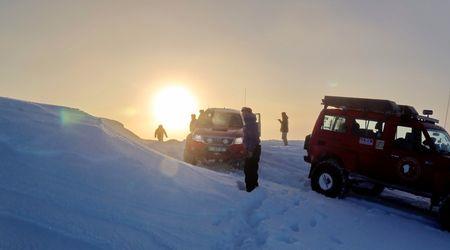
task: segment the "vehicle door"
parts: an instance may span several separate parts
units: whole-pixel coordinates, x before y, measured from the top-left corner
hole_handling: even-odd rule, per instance
[[[429,136],[420,124],[401,124],[396,127],[395,139],[392,144],[392,148],[387,160],[388,165],[383,177],[387,181],[394,184],[397,184],[420,191],[428,191],[433,177],[432,173],[434,165],[433,159],[435,153],[429,144]]]
[[[381,120],[362,118],[355,118],[352,122],[351,134],[353,145],[357,153],[357,173],[368,176],[372,178],[377,178],[381,175],[379,166],[382,164],[382,160],[385,141],[384,128],[385,122]]]
[[[344,115],[325,114],[321,122],[320,131],[320,136],[318,136],[317,144],[316,146],[319,152],[325,153],[329,155],[339,156],[339,157],[344,163],[348,162],[349,155],[353,155],[349,148],[349,140],[346,139],[348,131],[347,126],[347,119]],[[350,165],[345,167],[351,167]]]

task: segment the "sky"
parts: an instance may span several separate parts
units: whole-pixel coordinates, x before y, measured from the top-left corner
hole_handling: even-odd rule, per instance
[[[14,1],[0,0],[0,96],[79,108],[94,115],[118,120],[141,137],[152,138],[158,122],[154,116],[154,100],[159,92],[170,86],[182,86],[194,96],[200,108],[215,107],[241,108],[244,104],[244,90],[246,90],[246,104],[262,114],[262,139],[280,139],[278,118],[283,110],[290,116],[290,139],[302,139],[310,132],[321,109],[321,100],[324,95],[336,95],[386,99],[415,106],[417,110],[432,109],[444,125],[445,111],[450,90],[450,1],[195,1]],[[167,131],[170,138],[183,139],[188,129],[187,123],[183,131]]]

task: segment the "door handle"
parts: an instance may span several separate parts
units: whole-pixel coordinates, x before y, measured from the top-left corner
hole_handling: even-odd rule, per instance
[[[395,159],[399,159],[400,157],[400,156],[395,154],[391,154],[391,157]]]

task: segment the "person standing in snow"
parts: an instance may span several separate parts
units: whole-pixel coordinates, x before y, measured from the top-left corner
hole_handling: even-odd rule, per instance
[[[190,133],[194,132],[195,128],[196,130],[197,125],[197,121],[196,116],[195,114],[191,114],[190,129]]]
[[[288,145],[287,134],[289,132],[288,121],[288,117],[286,113],[284,112],[282,112],[281,115],[282,115],[282,119],[278,119],[278,122],[279,120],[281,126],[280,131],[282,134],[282,139],[285,146],[287,146]]]
[[[251,108],[243,107],[241,110],[244,121],[244,126],[243,130],[244,134],[243,142],[247,152],[247,157],[245,161],[244,171],[245,175],[246,191],[250,192],[258,186],[258,170],[261,151],[259,130],[258,125],[256,121],[256,117]]]
[[[159,125],[157,129],[155,131],[155,138],[157,138],[159,142],[163,142],[164,140],[164,135],[167,138],[168,137],[166,132],[162,125]]]

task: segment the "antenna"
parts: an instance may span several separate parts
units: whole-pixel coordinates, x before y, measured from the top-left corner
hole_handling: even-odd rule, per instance
[[[445,119],[444,124],[444,128],[448,127],[447,126],[447,120],[449,111],[450,101],[450,89],[449,91],[449,96],[447,105]]]
[[[244,88],[244,105],[243,105],[245,108],[246,104],[246,88]]]

